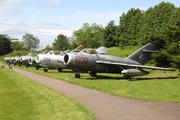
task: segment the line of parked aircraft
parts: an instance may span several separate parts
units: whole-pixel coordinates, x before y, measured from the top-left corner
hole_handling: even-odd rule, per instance
[[[80,72],[85,72],[89,73],[92,77],[96,77],[98,72],[99,73],[116,73],[123,74],[125,79],[126,78],[130,79],[128,78],[135,76],[139,76],[148,74],[150,72],[143,70],[146,69],[162,70],[167,71],[175,71],[174,69],[170,68],[147,66],[143,65],[149,60],[151,53],[158,52],[156,51],[155,50],[155,45],[152,43],[148,43],[127,57],[126,58],[122,58],[114,56],[107,55],[105,54],[107,49],[108,48],[102,47],[101,47],[95,50],[93,49],[83,48],[85,47],[80,46],[74,50],[55,53],[54,51],[45,52],[41,54],[37,54],[33,52],[32,52],[25,56],[10,58],[3,58],[3,61],[12,63],[16,65],[16,64],[20,66],[22,65],[26,65],[26,67],[31,66],[35,66],[37,70],[41,67],[45,68],[44,69],[44,72],[48,72],[48,69],[57,69],[59,73],[60,72],[64,69],[70,69],[75,72],[75,76],[76,78],[80,78]]]

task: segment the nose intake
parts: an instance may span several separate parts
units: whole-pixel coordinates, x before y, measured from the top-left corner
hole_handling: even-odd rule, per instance
[[[69,55],[67,53],[64,57],[64,61],[63,61],[65,65],[67,65],[69,60]]]

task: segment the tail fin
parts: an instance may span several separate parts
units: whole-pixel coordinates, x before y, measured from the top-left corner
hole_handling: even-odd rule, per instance
[[[127,57],[127,58],[138,62],[142,64],[143,64],[149,60],[151,53],[156,52],[158,51],[154,51],[155,49],[155,45],[153,43],[149,43],[147,44],[133,53]]]
[[[105,47],[98,47],[100,48],[96,49],[97,54],[105,54],[107,50],[107,48]]]

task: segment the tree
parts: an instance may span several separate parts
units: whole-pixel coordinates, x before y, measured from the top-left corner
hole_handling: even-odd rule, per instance
[[[22,42],[13,42],[12,44],[13,50],[20,50],[24,49],[23,46],[24,48],[24,43]]]
[[[28,49],[29,50],[38,48],[38,43],[39,45],[40,41],[36,36],[35,38],[32,34],[26,33],[28,34],[25,34],[22,38],[24,44],[24,48]]]
[[[175,27],[180,27],[180,8],[176,8],[171,14],[171,15],[168,22],[168,26]]]
[[[135,9],[133,8],[129,10],[126,14],[124,12],[120,18],[119,32],[117,33],[119,37],[119,46],[123,48],[125,46],[132,46],[130,45],[134,46],[137,45],[139,41],[139,37],[138,34],[141,28],[141,22],[140,24],[142,17],[143,13],[144,12],[139,9]]]
[[[11,46],[11,42],[10,39],[9,39],[2,35],[0,35],[0,55],[4,55],[11,52],[12,50]]]
[[[165,2],[161,2],[161,3],[152,8],[152,7],[147,10],[143,15],[143,19],[142,17],[141,22],[142,26],[139,33],[141,35],[139,35],[140,37],[139,38],[142,44],[146,43],[147,37],[148,36],[152,34],[163,34],[164,30],[168,25],[168,24],[170,17],[174,11],[176,9],[174,5],[168,2],[167,3]]]
[[[118,27],[114,24],[114,21],[110,21],[106,27],[105,26],[104,35],[104,45],[105,47],[109,47],[118,46],[119,42],[118,43],[118,38],[116,37],[117,33],[116,35]]]
[[[48,43],[48,46],[47,44],[43,50],[52,50],[52,48]]]
[[[77,44],[75,45],[82,45],[86,47],[96,48],[103,45],[103,33],[104,27],[103,29],[102,25],[98,25],[94,23],[95,24],[89,25],[88,23],[84,23],[82,28],[78,30],[73,32],[74,36],[73,38],[75,38],[74,41],[70,41],[74,44],[73,45]]]
[[[62,34],[59,34],[55,40],[54,44],[53,42],[53,47],[51,47],[55,50],[63,50],[63,51],[68,49],[69,47],[69,38],[66,36]]]
[[[180,27],[166,27],[168,28],[164,29],[163,34],[159,34],[155,33],[148,37],[147,42],[149,42],[153,41],[153,42],[156,46],[157,50],[160,51],[158,54],[153,55],[153,59],[154,58],[156,62],[156,66],[164,66],[168,67],[171,66],[176,67],[180,67],[180,63],[179,65],[180,60],[177,58],[179,58],[180,50]]]

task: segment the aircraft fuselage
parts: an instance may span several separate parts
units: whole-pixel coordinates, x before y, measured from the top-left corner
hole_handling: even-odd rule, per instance
[[[119,62],[129,64],[140,64],[137,62],[129,59],[121,58],[113,56],[99,54],[95,54],[79,53],[76,54],[68,53],[64,56],[64,64],[69,67],[75,71],[93,71],[101,73],[105,72],[108,73],[121,73],[121,72],[124,68],[116,66],[117,65],[103,65],[105,64],[96,63],[96,61],[101,60],[109,62],[109,61],[114,62]]]

